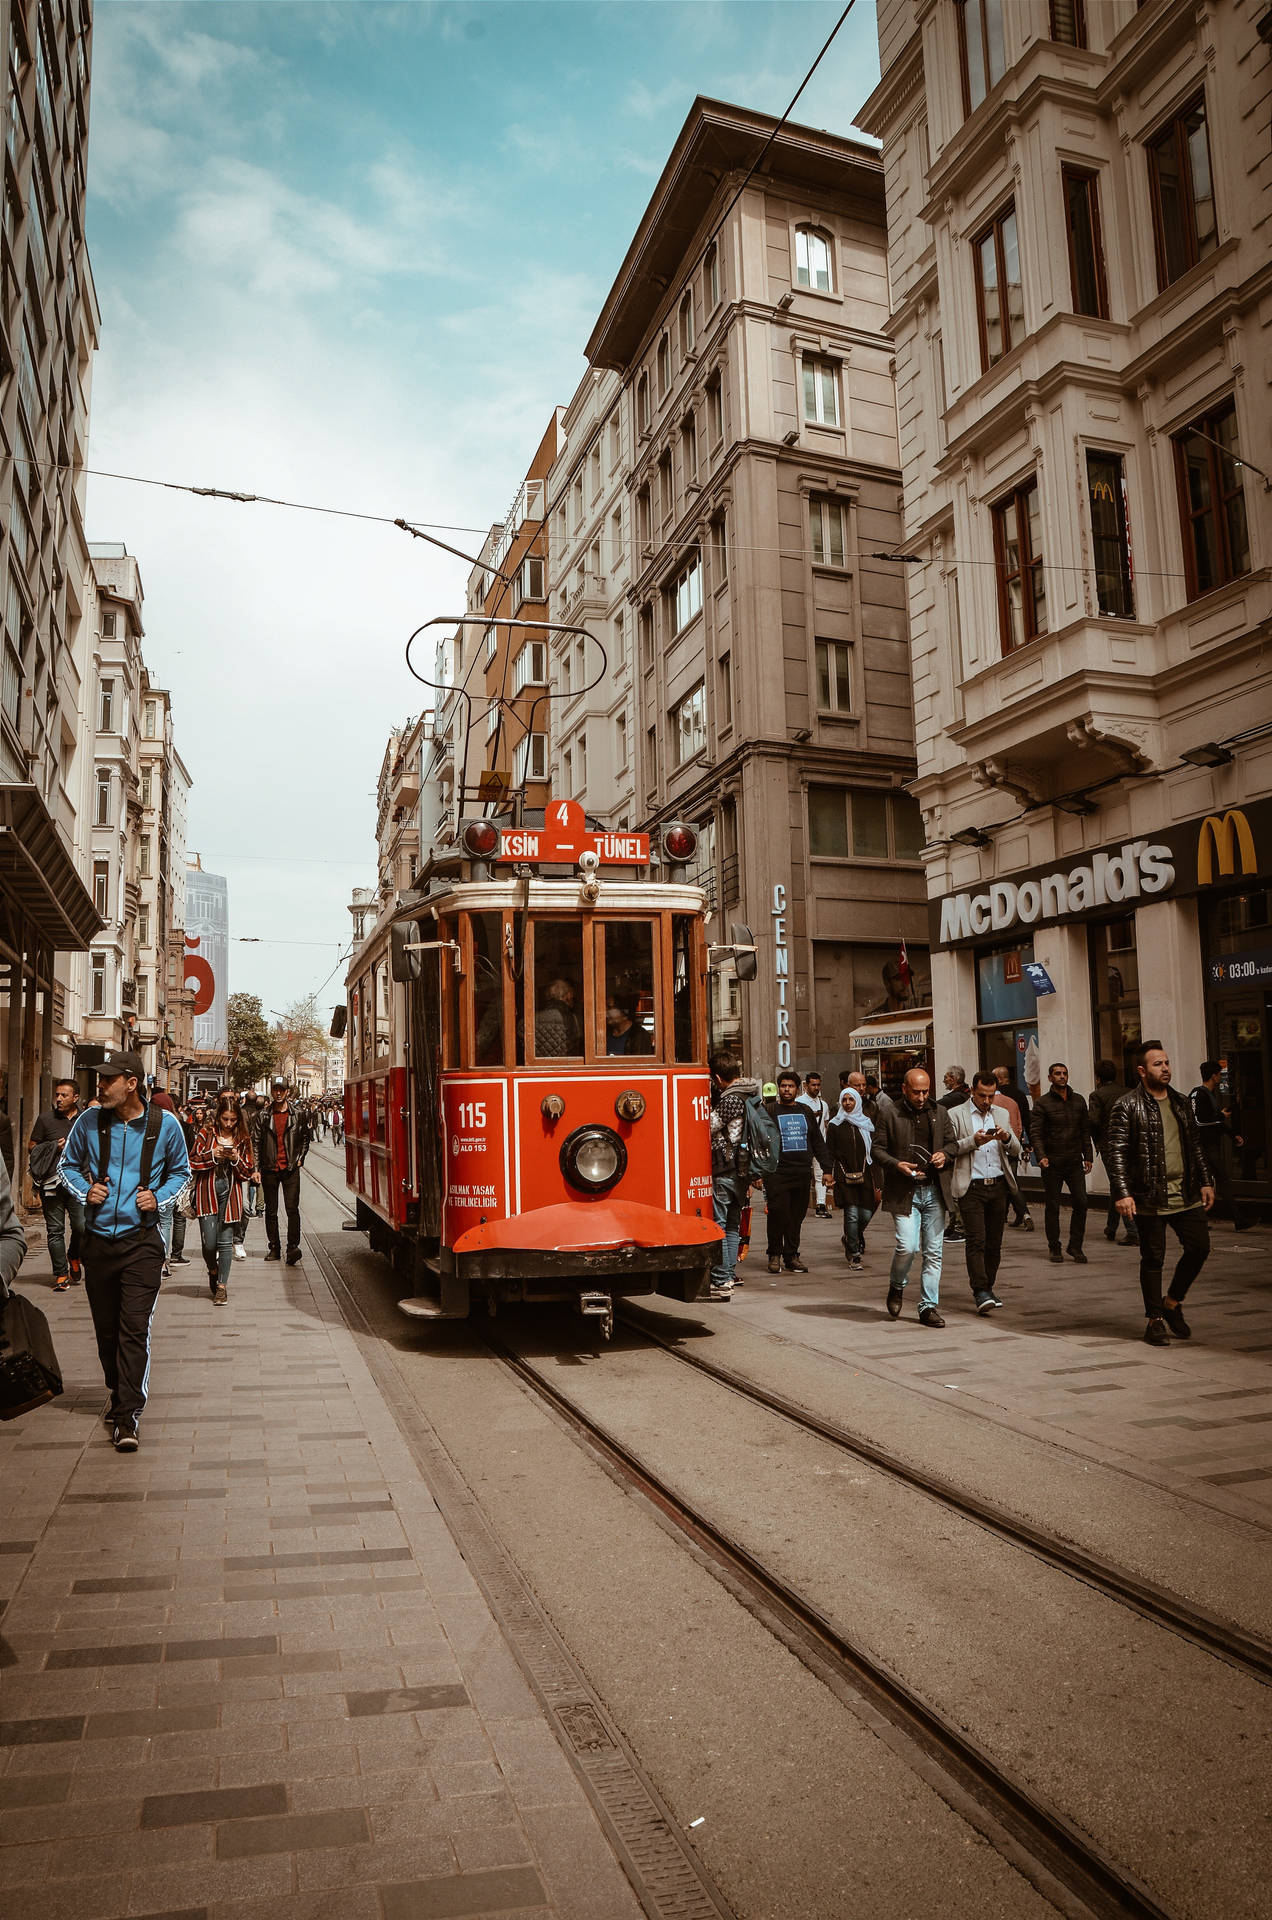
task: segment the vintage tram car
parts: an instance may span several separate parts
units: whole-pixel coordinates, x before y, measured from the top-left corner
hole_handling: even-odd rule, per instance
[[[413,1283],[402,1310],[422,1318],[463,1318],[478,1301],[490,1312],[507,1301],[572,1301],[609,1331],[616,1297],[654,1293],[691,1301],[705,1292],[720,1235],[712,1216],[704,894],[683,877],[696,838],[687,826],[664,830],[660,878],[650,877],[648,836],[590,831],[577,803],[554,800],[534,827],[479,820],[462,824],[455,853],[430,858],[417,886],[354,952],[346,980],[345,1170],[360,1227]]]

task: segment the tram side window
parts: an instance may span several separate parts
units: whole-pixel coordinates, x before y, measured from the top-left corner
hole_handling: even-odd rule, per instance
[[[699,989],[694,966],[693,920],[687,916],[675,915],[672,920],[674,1056],[677,1063],[693,1061],[695,1056],[694,1039],[694,998]]]
[[[361,1069],[360,1047],[361,1043],[361,997],[359,988],[356,984],[350,989],[349,1002],[350,1009],[349,1026],[349,1060],[351,1077],[356,1077]]]
[[[583,929],[579,922],[534,921],[534,1051],[537,1058],[583,1057]]]
[[[362,1010],[360,1067],[363,1072],[369,1071],[373,1064],[373,1042],[372,1037],[373,1003],[371,984],[372,977],[369,973],[362,976],[359,992]]]
[[[598,1050],[610,1055],[653,1055],[657,1050],[654,956],[654,923],[623,921],[602,923],[604,979],[604,1035],[598,1035]]]
[[[388,964],[382,962],[374,969],[375,1041],[375,1057],[377,1063],[387,1060],[390,1054],[390,1022],[389,1001],[390,981]]]
[[[504,1061],[504,1026],[502,916],[497,911],[470,915],[473,962],[472,981],[475,1047],[474,1064],[480,1066],[502,1065]]]

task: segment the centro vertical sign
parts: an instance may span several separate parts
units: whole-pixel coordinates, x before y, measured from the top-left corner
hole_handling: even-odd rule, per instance
[[[787,900],[785,886],[780,883],[774,885],[772,913],[774,924],[775,950],[775,976],[777,989],[776,1030],[777,1041],[776,1062],[778,1069],[790,1067],[792,1058],[789,1027],[790,1015],[787,999],[789,980],[789,948],[786,929]]]

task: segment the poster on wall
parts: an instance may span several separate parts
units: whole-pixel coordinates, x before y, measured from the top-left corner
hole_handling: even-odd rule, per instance
[[[228,884],[226,878],[191,866],[186,873],[186,932],[185,985],[194,991],[194,1047],[200,1051],[227,1051],[228,943]]]

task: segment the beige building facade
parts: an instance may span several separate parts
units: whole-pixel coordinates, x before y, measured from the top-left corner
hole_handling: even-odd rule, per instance
[[[1085,1092],[1102,1056],[1127,1075],[1141,1039],[1162,1039],[1186,1088],[1206,1056],[1223,1060],[1247,1145],[1236,1170],[1252,1194],[1268,1197],[1272,990],[1272,678],[1268,648],[1272,595],[1272,438],[1267,341],[1272,315],[1272,95],[1265,4],[1225,0],[1201,8],[1173,0],[1048,7],[1047,0],[879,0],[882,82],[856,119],[881,139],[888,186],[891,280],[918,758],[917,794],[926,822],[937,1059],[1008,1064],[1034,1082],[1059,1058]]]
[[[686,819],[699,829],[702,878],[716,907],[710,937],[726,942],[733,919],[749,923],[760,944],[759,980],[743,994],[725,974],[715,981],[714,1037],[741,1046],[749,1067],[767,1077],[787,1063],[831,1073],[853,1057],[852,1031],[868,1013],[914,1007],[927,987],[927,935],[919,811],[906,789],[915,772],[903,570],[887,559],[900,535],[900,460],[892,385],[882,163],[866,145],[699,98],[680,133],[587,346],[590,366],[617,379],[630,443],[624,519],[629,575],[624,629],[632,679],[631,825]]]
[[[92,641],[84,584],[88,569],[83,527],[84,451],[98,315],[84,233],[91,13],[79,0],[14,0],[0,11],[7,188],[0,225],[0,444],[7,504],[0,533],[4,631],[0,707],[0,1075],[15,1138],[24,1139],[37,1112],[50,1102],[52,1077],[68,1070],[72,1055],[72,956],[86,949],[100,923],[84,880],[91,770]]]

